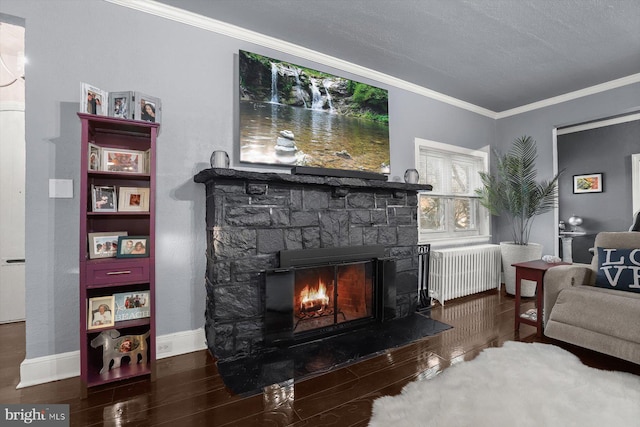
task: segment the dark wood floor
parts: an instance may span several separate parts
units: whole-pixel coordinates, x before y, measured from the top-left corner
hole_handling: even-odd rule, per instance
[[[70,405],[71,425],[122,425],[239,426],[367,426],[373,400],[380,396],[397,394],[407,383],[419,378],[428,378],[458,362],[473,359],[484,348],[497,347],[510,340],[547,342],[560,345],[577,355],[586,364],[597,368],[630,372],[640,376],[640,366],[613,358],[546,339],[536,339],[534,327],[523,325],[519,333],[513,331],[514,298],[495,291],[485,293],[449,302],[432,310],[432,317],[455,327],[440,334],[352,365],[296,383],[268,386],[262,394],[244,398],[231,394],[225,387],[217,371],[215,361],[206,350],[160,360],[157,364],[157,380],[153,383],[146,379],[134,380],[91,389],[87,399],[80,399],[79,377],[18,390],[19,366],[25,356],[25,335],[23,323],[0,325],[0,403],[62,403]]]

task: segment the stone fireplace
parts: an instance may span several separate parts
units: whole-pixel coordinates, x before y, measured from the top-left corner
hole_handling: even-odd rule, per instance
[[[205,330],[209,349],[218,359],[230,359],[258,354],[280,342],[294,342],[300,339],[341,331],[345,327],[354,327],[406,316],[415,311],[417,302],[417,191],[430,190],[430,186],[368,179],[251,172],[228,169],[206,169],[197,174],[193,180],[206,186],[207,261]],[[286,316],[279,305],[285,298],[271,294],[274,286],[287,295]],[[274,333],[273,322],[282,322],[285,317],[290,331],[283,335],[279,325]],[[312,257],[325,256],[331,260],[308,260],[309,253]],[[272,317],[280,312],[279,320]]]

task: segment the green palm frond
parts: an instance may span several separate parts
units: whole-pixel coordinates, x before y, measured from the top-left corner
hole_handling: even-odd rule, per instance
[[[529,136],[523,136],[514,140],[513,144],[509,152],[503,155],[496,151],[496,176],[480,172],[482,188],[476,190],[481,205],[487,208],[492,215],[506,215],[512,226],[514,242],[523,245],[527,244],[530,231],[534,217],[553,209],[557,205],[558,174],[549,181],[536,182],[537,172],[535,165],[537,157],[536,141]]]

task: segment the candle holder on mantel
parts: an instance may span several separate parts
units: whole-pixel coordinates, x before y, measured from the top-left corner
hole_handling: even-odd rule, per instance
[[[419,180],[419,174],[417,170],[415,169],[407,169],[404,175],[404,179],[406,183],[415,184],[417,184]]]

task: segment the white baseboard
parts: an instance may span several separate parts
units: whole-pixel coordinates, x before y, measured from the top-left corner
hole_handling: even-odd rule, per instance
[[[20,366],[20,382],[16,388],[18,389],[49,382],[55,381],[80,375],[80,355],[79,351],[73,351],[64,353],[56,354],[30,359],[25,359]]]
[[[200,328],[190,331],[186,331],[159,336],[157,337],[156,344],[156,358],[161,359],[187,353],[206,349],[207,348],[204,328]]]
[[[24,360],[20,366],[20,382],[16,388],[18,389],[68,378],[80,375],[80,351],[73,351]],[[175,333],[158,336],[156,340],[156,351],[157,359],[161,359],[201,350],[207,348],[205,337],[204,328],[194,330]]]

